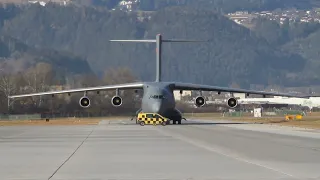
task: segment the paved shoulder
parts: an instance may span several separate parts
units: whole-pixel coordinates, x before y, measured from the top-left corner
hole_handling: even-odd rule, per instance
[[[163,130],[167,133],[172,134],[173,137],[177,137],[188,142],[192,142],[208,149],[213,149],[218,153],[240,160],[245,161],[284,173],[300,179],[309,178],[320,178],[320,173],[317,169],[320,165],[320,141],[318,133],[306,132],[302,132],[286,129],[286,130],[268,127],[263,125],[257,125],[243,124],[220,121],[193,121],[188,124],[180,126],[172,126]]]

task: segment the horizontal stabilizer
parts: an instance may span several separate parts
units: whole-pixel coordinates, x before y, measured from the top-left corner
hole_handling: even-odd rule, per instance
[[[207,42],[209,41],[199,40],[186,40],[180,39],[182,40],[176,39],[177,40],[173,39],[169,39],[171,40],[161,40],[164,42]]]
[[[154,43],[157,41],[155,40],[109,40],[112,42],[139,42],[152,43],[150,42]]]
[[[156,37],[156,39],[150,39],[132,40],[109,40],[112,42],[133,42],[142,43],[156,43],[156,78],[156,82],[160,82],[161,80],[161,59],[162,43],[165,42],[208,42],[208,40],[204,41],[205,40],[194,40],[176,39],[162,39],[162,35],[161,34],[157,34]]]
[[[147,40],[109,40],[112,42],[138,42],[151,43],[155,43],[157,42],[155,38],[154,40],[150,39],[149,40],[145,39]],[[207,42],[209,41],[199,40],[186,40],[180,39],[182,40],[176,39],[178,40],[173,39],[170,39],[166,40],[161,40],[161,42]]]

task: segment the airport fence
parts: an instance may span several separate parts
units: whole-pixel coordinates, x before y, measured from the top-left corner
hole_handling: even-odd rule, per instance
[[[295,115],[299,115],[306,116],[306,113],[304,111],[298,110],[270,110],[266,111],[262,111],[262,116],[278,116]],[[246,111],[237,111],[235,112],[227,112],[223,113],[223,116],[226,117],[245,117],[252,116],[254,115]]]
[[[32,120],[49,119],[70,118],[94,118],[103,117],[116,116],[119,114],[99,113],[92,113],[80,111],[79,112],[69,113],[49,113],[27,114],[0,114],[0,121],[3,120]],[[188,114],[190,116],[210,116],[231,117],[249,117],[254,115],[247,111],[236,111],[234,112],[230,112],[202,113],[183,113],[184,115]],[[267,110],[269,111],[264,111],[262,112],[262,116],[273,116],[273,117],[277,116],[296,115],[300,115],[304,116],[307,115],[303,112],[305,111],[293,110]],[[121,113],[121,116],[133,116],[133,113]]]
[[[242,117],[244,114],[244,112],[240,111],[238,112],[227,112],[223,114],[223,116],[228,117]]]
[[[296,110],[276,110],[275,113],[280,116],[291,115],[300,115],[304,116],[306,115],[304,111]]]
[[[20,115],[0,115],[0,120],[32,120],[30,119],[34,120],[37,120],[42,119],[41,116],[41,114],[24,114]]]
[[[48,113],[28,114],[0,114],[0,121],[9,120],[13,121],[16,120],[32,120],[51,119],[72,118],[95,118],[102,117],[117,116],[117,114],[113,115],[108,113],[96,113],[80,112],[76,112],[74,113]],[[122,113],[121,116],[133,116],[132,113]]]

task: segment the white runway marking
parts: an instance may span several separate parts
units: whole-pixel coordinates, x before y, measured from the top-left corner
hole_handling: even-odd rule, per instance
[[[217,149],[203,143],[198,142],[200,141],[195,141],[191,139],[187,138],[184,137],[174,133],[168,132],[158,129],[156,130],[162,133],[162,134],[167,135],[185,142],[189,143],[193,145],[207,150],[212,152],[220,154],[224,156],[238,160],[246,163],[251,164],[264,168],[280,173],[290,177],[294,177],[294,176],[288,173],[283,172],[283,171],[272,168],[265,165],[259,164],[260,163],[250,161],[237,156],[224,153]]]

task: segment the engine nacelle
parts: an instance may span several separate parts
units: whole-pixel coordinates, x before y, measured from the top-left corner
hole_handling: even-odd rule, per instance
[[[90,107],[91,103],[90,104],[90,99],[88,97],[84,96],[80,98],[79,103],[81,107],[86,108]]]
[[[122,105],[122,98],[119,96],[114,96],[111,100],[112,105],[117,107]]]
[[[195,100],[195,104],[197,107],[201,107],[205,105],[205,101],[204,97],[200,96],[198,96]]]
[[[232,108],[235,108],[238,104],[238,100],[237,99],[232,97],[233,98],[229,98],[227,101],[227,105]]]

